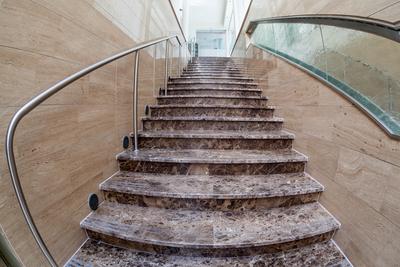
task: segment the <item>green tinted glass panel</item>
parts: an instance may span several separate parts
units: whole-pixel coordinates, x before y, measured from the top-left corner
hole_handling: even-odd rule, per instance
[[[390,133],[394,136],[400,137],[400,44],[391,40],[369,33],[339,27],[313,24],[293,23],[263,23],[258,25],[252,36],[252,43],[301,66],[324,80],[340,91],[362,108]]]

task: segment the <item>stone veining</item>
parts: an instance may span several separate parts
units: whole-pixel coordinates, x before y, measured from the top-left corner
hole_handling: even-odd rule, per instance
[[[196,58],[180,76],[169,80],[167,96],[162,89],[155,105],[149,107],[149,115],[142,119],[143,129],[139,136],[140,151],[125,150],[117,155],[120,171],[99,185],[105,199],[100,207],[81,222],[81,227],[87,231],[89,239],[67,264],[69,266],[244,266],[352,266],[331,239],[340,226],[339,222],[318,203],[318,198],[325,188],[305,172],[307,157],[292,149],[293,135],[283,130],[283,120],[274,116],[274,107],[267,106],[267,97],[261,95],[257,82],[247,75],[243,64],[232,58]]]

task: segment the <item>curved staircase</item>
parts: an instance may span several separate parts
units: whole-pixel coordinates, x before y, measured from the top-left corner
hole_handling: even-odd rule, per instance
[[[117,155],[120,171],[99,185],[106,199],[98,209],[81,222],[81,227],[86,230],[89,238],[66,266],[352,266],[331,239],[341,225],[317,200],[325,188],[305,172],[306,156],[292,149],[294,135],[282,130],[283,119],[274,117],[274,107],[269,106],[256,82],[245,76],[242,65],[230,58],[198,58],[189,65],[180,78],[170,78],[167,95],[161,90],[157,105],[150,106],[150,115],[142,119],[143,130],[139,135],[139,152],[127,150]]]

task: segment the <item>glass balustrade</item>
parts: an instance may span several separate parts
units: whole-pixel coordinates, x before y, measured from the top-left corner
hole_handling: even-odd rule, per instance
[[[257,46],[284,58],[304,68],[320,79],[324,80],[350,99],[364,110],[394,137],[400,137],[400,44],[396,42],[374,34],[340,27],[314,24],[296,23],[259,23],[252,35],[252,43]]]

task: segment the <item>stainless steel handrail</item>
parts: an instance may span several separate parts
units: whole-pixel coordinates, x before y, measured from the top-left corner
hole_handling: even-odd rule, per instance
[[[64,88],[68,85],[82,77],[107,64],[135,52],[138,53],[140,50],[165,41],[167,43],[172,39],[176,39],[181,47],[182,45],[177,35],[176,35],[153,39],[152,41],[146,42],[102,60],[75,73],[62,80],[33,98],[24,105],[15,113],[10,122],[7,130],[6,139],[6,158],[12,182],[17,198],[19,204],[29,228],[36,242],[51,266],[56,267],[57,264],[43,240],[35,224],[27,204],[22,188],[16,165],[14,151],[14,138],[16,129],[20,121],[30,112],[47,99]],[[133,107],[133,127],[135,144],[133,149],[138,150],[137,138],[138,139],[137,119],[138,91],[138,76],[139,56],[137,53],[135,58],[134,89],[133,98],[134,96]],[[167,69],[165,73],[169,73]]]
[[[231,49],[230,54],[231,58],[233,53],[233,52],[239,39],[244,27],[246,21],[252,6],[253,2],[253,0],[251,0],[249,4],[244,17],[243,18],[243,22],[242,20],[241,26],[235,39],[235,42]]]
[[[356,30],[370,33],[390,39],[397,42],[400,42],[400,25],[398,24],[382,20],[357,16],[343,15],[339,15],[320,14],[316,15],[301,15],[285,16],[266,18],[250,21],[245,33],[251,35],[259,24],[268,23],[295,23],[316,24],[334,26]]]

